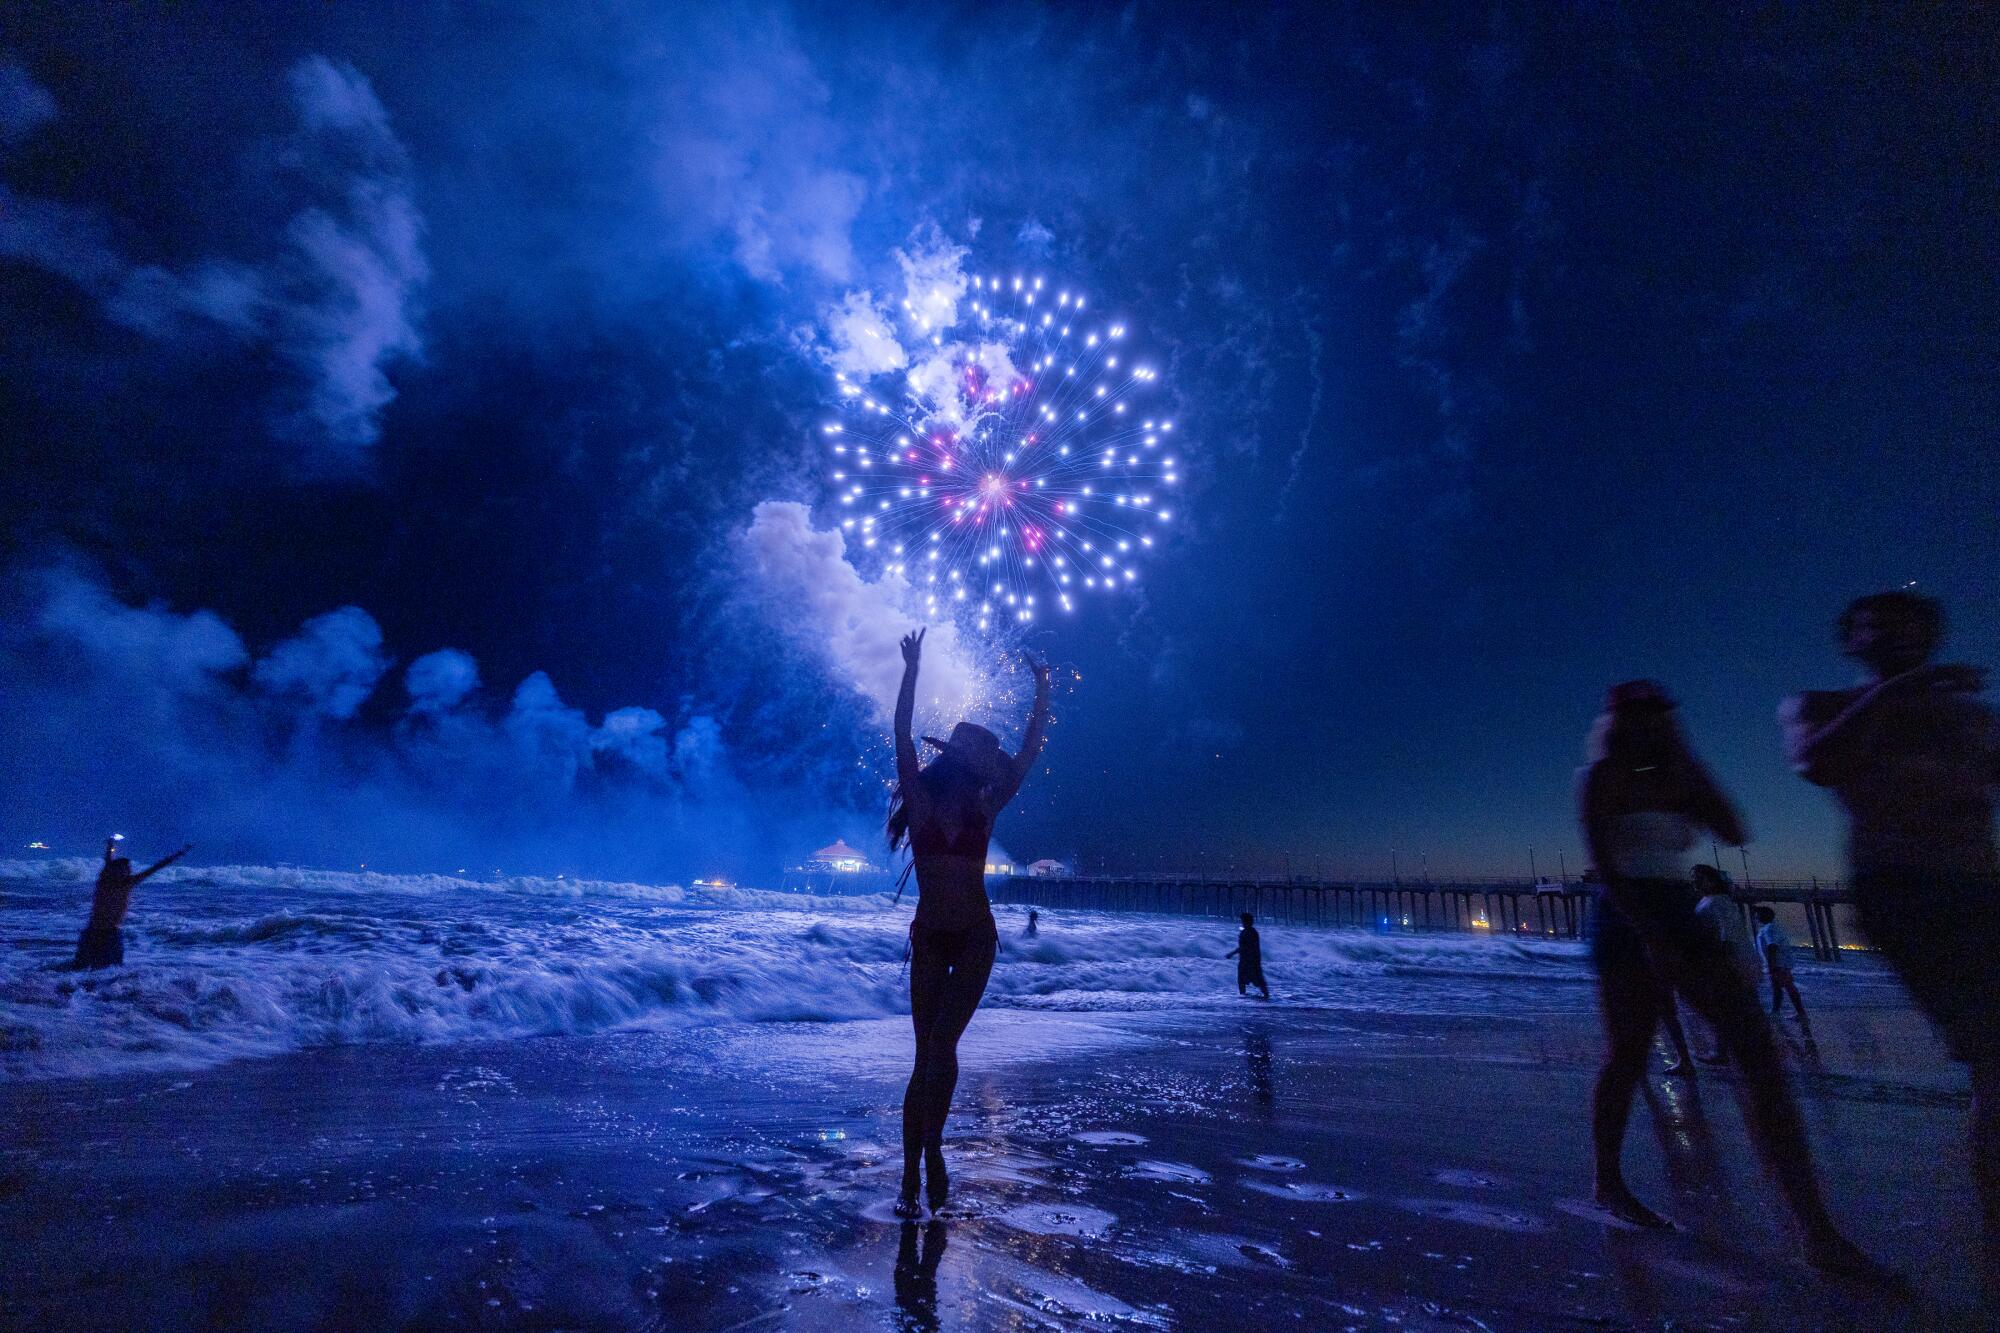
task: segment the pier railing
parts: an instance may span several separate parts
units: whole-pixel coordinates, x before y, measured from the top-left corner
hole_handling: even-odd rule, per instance
[[[992,901],[1055,910],[1125,911],[1233,918],[1245,910],[1277,923],[1392,931],[1445,931],[1567,939],[1587,938],[1600,891],[1596,884],[1517,880],[1362,881],[1301,879],[1097,875],[1093,876],[1011,876],[987,881]],[[1761,881],[1731,886],[1748,928],[1752,906],[1796,903],[1804,913],[1813,956],[1830,961],[1841,947],[1832,909],[1853,900],[1843,886],[1815,881]]]

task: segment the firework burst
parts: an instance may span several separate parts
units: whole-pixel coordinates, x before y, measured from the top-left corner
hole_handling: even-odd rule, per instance
[[[1050,288],[1042,278],[974,277],[956,289],[904,299],[903,319],[923,340],[892,390],[861,374],[839,374],[840,419],[823,425],[842,528],[889,573],[905,578],[932,617],[951,617],[981,630],[1020,626],[1128,591],[1139,579],[1139,562],[1174,515],[1170,496],[1181,474],[1173,422],[1146,405],[1158,373],[1130,348],[1125,324],[1096,316],[1083,294]]]

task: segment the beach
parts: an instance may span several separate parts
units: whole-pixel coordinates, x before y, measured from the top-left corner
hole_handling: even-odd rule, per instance
[[[970,1027],[948,1147],[955,1193],[938,1225],[905,1226],[891,1215],[908,1016],[896,1012],[900,912],[874,900],[775,907],[761,896],[642,907],[638,888],[554,892],[332,881],[265,887],[196,871],[157,899],[122,968],[86,978],[40,971],[70,890],[60,878],[8,882],[4,1121],[13,1127],[0,1168],[0,1312],[11,1327],[925,1328],[1425,1328],[1931,1326],[1974,1318],[1968,1267],[1975,1215],[1962,1147],[1965,1082],[1871,959],[1800,965],[1822,1058],[1789,1047],[1831,1205],[1859,1242],[1912,1279],[1913,1299],[1878,1297],[1812,1274],[1748,1148],[1729,1071],[1650,1078],[1626,1148],[1633,1188],[1681,1226],[1658,1235],[1613,1225],[1592,1208],[1585,1113],[1600,1047],[1586,962],[1575,944],[1266,930],[1274,1003],[1236,997],[1224,922],[1102,914],[1044,917],[1040,939],[1020,939],[1020,912],[1002,909],[1003,952],[987,1004]],[[501,927],[560,938],[574,912],[612,970],[675,962],[679,999],[619,1015],[574,975],[570,1009],[466,1006],[537,965],[498,942]],[[373,985],[405,988],[406,1031],[377,1014],[333,1037],[327,1024]],[[112,1025],[127,1046],[50,1050],[81,1014]],[[321,923],[310,935],[273,929],[262,893],[287,898]],[[193,996],[204,965],[241,993]],[[432,924],[405,940],[388,924],[401,909]],[[480,953],[451,924],[490,936]]]

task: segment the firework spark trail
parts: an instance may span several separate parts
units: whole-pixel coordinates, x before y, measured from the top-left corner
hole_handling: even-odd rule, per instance
[[[1163,497],[1181,476],[1171,420],[1144,411],[1143,394],[1157,382],[1157,372],[1127,350],[1125,325],[1090,313],[1086,296],[1047,288],[1044,279],[971,277],[961,319],[955,292],[903,300],[904,318],[929,344],[892,393],[876,391],[867,375],[838,375],[843,420],[825,426],[842,529],[881,559],[883,571],[907,578],[929,614],[964,619],[980,629],[1026,626],[1048,607],[1070,613],[1083,598],[1114,593],[1137,582],[1137,563],[1173,512]]]

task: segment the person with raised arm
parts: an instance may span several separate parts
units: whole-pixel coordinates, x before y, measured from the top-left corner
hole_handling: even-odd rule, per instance
[[[2000,1298],[2000,965],[2000,852],[1994,833],[1995,794],[2000,787],[2000,715],[1979,696],[1986,682],[1979,667],[1932,662],[1946,631],[1943,610],[1933,598],[1899,589],[1856,599],[1839,616],[1837,634],[1843,650],[1868,672],[1859,684],[1843,690],[1803,692],[1784,701],[1779,714],[1786,754],[1799,776],[1834,793],[1849,818],[1848,864],[1858,923],[1943,1038],[1951,1057],[1968,1065],[1971,1083],[1970,1159],[1984,1223],[1983,1269],[1989,1302]]]
[[[132,891],[138,884],[184,856],[193,846],[189,843],[138,874],[133,873],[130,859],[117,854],[117,837],[106,839],[101,867],[94,888],[91,914],[79,937],[72,968],[89,970],[123,965],[124,943],[122,924],[128,910]]]
[[[1734,806],[1692,751],[1674,718],[1674,702],[1657,682],[1642,679],[1613,686],[1591,735],[1590,762],[1579,774],[1579,805],[1584,837],[1604,884],[1592,949],[1610,1052],[1594,1091],[1592,1117],[1597,1202],[1615,1216],[1635,1225],[1664,1228],[1670,1224],[1635,1198],[1625,1182],[1620,1160],[1627,1121],[1653,1036],[1677,990],[1706,1019],[1743,1078],[1752,1141],[1773,1172],[1803,1234],[1806,1259],[1821,1270],[1886,1283],[1894,1280],[1839,1232],[1820,1195],[1803,1122],[1751,982],[1731,959],[1722,941],[1698,918],[1689,858],[1699,829],[1735,846],[1749,837]]]
[[[947,741],[924,738],[939,753],[927,766],[920,763],[912,728],[924,628],[900,641],[905,666],[893,719],[897,781],[887,822],[890,850],[910,846],[919,899],[909,937],[910,989],[916,1054],[902,1109],[903,1171],[896,1213],[915,1217],[921,1164],[925,1198],[934,1214],[948,1199],[949,1180],[942,1153],[942,1136],[958,1074],[957,1045],[980,1003],[998,952],[998,932],[983,882],[995,818],[1016,795],[1045,743],[1049,717],[1050,681],[1048,665],[1022,654],[1035,679],[1034,703],[1020,751],[1009,756],[989,729],[959,721]]]

